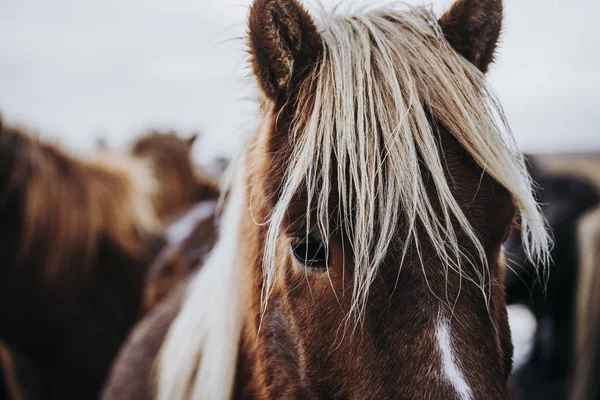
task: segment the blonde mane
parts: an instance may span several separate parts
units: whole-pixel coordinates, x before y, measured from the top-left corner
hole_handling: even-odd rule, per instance
[[[316,226],[323,238],[330,237],[330,217],[340,220],[353,252],[355,268],[352,311],[359,319],[364,311],[370,287],[394,237],[403,233],[406,250],[410,243],[418,247],[421,240],[430,240],[448,268],[461,272],[465,265],[484,264],[479,273],[482,291],[489,290],[490,277],[482,244],[451,192],[437,140],[438,130],[431,124],[429,116],[450,130],[478,164],[510,192],[521,213],[524,244],[529,258],[543,262],[547,260],[550,241],[545,228],[545,221],[532,195],[531,181],[498,102],[486,84],[482,73],[455,52],[446,41],[432,13],[422,9],[406,11],[388,7],[362,10],[350,16],[322,13],[317,22],[323,39],[324,51],[322,60],[314,67],[301,90],[290,141],[295,146],[280,196],[269,218],[263,267],[264,281],[263,306],[267,303],[275,278],[276,248],[282,225],[295,194],[306,187],[309,201],[307,210],[316,209],[316,220],[307,222],[309,226]],[[231,398],[241,326],[240,284],[242,267],[238,261],[239,223],[245,212],[245,184],[238,171],[238,181],[234,186],[223,219],[220,238],[209,259],[191,284],[180,313],[169,331],[158,360],[157,399]],[[478,250],[478,260],[469,260],[459,246],[454,219]],[[423,175],[426,170],[431,176],[438,194],[442,215],[441,219],[427,195]],[[339,192],[338,215],[330,216],[328,201],[334,189]],[[409,224],[406,231],[400,232],[397,223],[402,212]],[[264,121],[275,116],[267,113]]]
[[[324,51],[322,61],[314,67],[301,91],[291,134],[296,144],[279,199],[270,218],[264,262],[264,307],[275,278],[275,250],[282,223],[295,193],[305,186],[308,193],[308,209],[316,208],[316,221],[306,221],[318,229],[324,239],[330,236],[330,213],[328,202],[335,183],[339,194],[337,215],[354,255],[355,266],[352,311],[358,318],[364,312],[371,285],[393,238],[399,234],[404,235],[404,256],[411,243],[418,247],[421,240],[430,240],[446,267],[462,274],[465,264],[482,263],[484,267],[476,270],[482,290],[489,290],[490,277],[482,244],[451,192],[437,140],[438,130],[429,117],[447,128],[480,166],[511,193],[520,211],[524,245],[528,256],[536,261],[547,262],[549,241],[543,217],[532,195],[531,181],[500,106],[480,71],[457,53],[444,38],[437,20],[430,11],[420,8],[404,10],[397,7],[362,9],[350,16],[337,12],[321,14],[317,21],[323,39]],[[477,249],[476,260],[470,259],[460,250],[453,218]],[[442,212],[440,219],[427,194],[423,177],[424,170],[428,172],[434,184]],[[401,214],[408,220],[408,230],[399,233],[397,223]]]
[[[231,392],[234,381],[239,339],[242,327],[241,302],[242,275],[243,271],[238,254],[240,228],[246,198],[244,164],[240,159],[236,164],[241,167],[230,166],[232,173],[229,192],[220,222],[219,239],[205,263],[187,288],[186,298],[178,315],[170,328],[157,360],[156,390],[157,400],[192,399],[227,399],[231,397]]]

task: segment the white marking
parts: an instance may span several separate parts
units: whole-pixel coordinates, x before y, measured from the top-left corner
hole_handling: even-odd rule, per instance
[[[182,216],[166,228],[166,237],[170,244],[180,243],[188,237],[201,220],[209,219],[215,213],[216,203],[215,201],[204,201],[199,203],[198,203]]]
[[[537,330],[537,322],[535,317],[529,309],[523,305],[510,305],[507,308],[510,327],[512,335],[513,347],[513,370],[516,370],[525,364],[530,358],[534,343],[534,337]]]
[[[442,371],[457,393],[462,400],[468,400],[472,399],[471,390],[459,365],[453,347],[449,323],[445,318],[441,317],[438,321],[436,328],[436,338],[441,355]]]

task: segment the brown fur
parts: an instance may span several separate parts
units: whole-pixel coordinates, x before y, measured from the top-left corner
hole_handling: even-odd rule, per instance
[[[577,234],[579,259],[576,299],[577,310],[574,323],[572,328],[574,341],[570,344],[573,348],[574,357],[573,361],[574,371],[572,375],[571,398],[579,400],[597,399],[600,395],[600,387],[597,383],[597,372],[600,367],[600,313],[598,295],[600,291],[600,276],[599,272],[600,258],[600,207],[596,207],[580,220]],[[600,154],[596,153],[580,154],[545,155],[536,157],[542,167],[549,172],[559,174],[568,174],[584,178],[595,185],[596,189],[600,191]]]
[[[13,351],[6,343],[0,340],[0,399],[13,400],[25,400],[39,398],[39,383],[37,378],[28,361],[22,356]]]
[[[459,0],[441,17],[440,22],[445,36],[458,53],[462,55],[483,72],[487,71],[494,58],[494,54],[501,31],[503,5],[501,0]]]
[[[434,338],[435,321],[438,311],[450,315],[430,290],[457,300],[450,320],[455,348],[475,399],[507,399],[507,380],[511,370],[512,348],[504,298],[500,248],[517,213],[510,194],[476,164],[449,131],[441,128],[438,146],[444,160],[452,192],[482,241],[493,279],[489,310],[479,287],[449,271],[448,279],[431,243],[420,243],[426,269],[427,283],[417,260],[417,249],[411,246],[402,273],[398,275],[398,264],[402,243],[394,243],[371,290],[364,323],[353,330],[354,320],[347,320],[352,294],[352,252],[339,232],[328,238],[332,259],[327,275],[304,271],[294,263],[289,252],[290,238],[303,231],[306,211],[305,193],[298,193],[278,241],[275,285],[264,317],[261,322],[262,268],[267,227],[255,221],[267,221],[279,196],[293,145],[289,134],[298,94],[311,67],[319,61],[322,49],[320,37],[310,17],[295,0],[255,0],[249,19],[249,38],[254,72],[265,97],[264,109],[271,118],[266,131],[260,131],[254,138],[246,158],[246,203],[242,226],[241,252],[245,271],[239,278],[246,286],[243,293],[243,327],[237,363],[236,380],[232,399],[343,399],[386,398],[419,399],[432,398],[457,399],[451,384],[438,375],[441,367]],[[125,383],[148,382],[147,367],[141,375],[135,375],[135,358],[120,358],[128,372],[112,378]],[[468,47],[480,44],[465,37],[460,43],[462,54],[474,54],[473,62],[483,65],[486,51]],[[466,237],[459,237],[459,243],[467,254],[475,254],[474,244]],[[424,175],[430,197],[434,202],[437,195],[429,176]],[[126,390],[134,399],[143,398],[147,390]],[[490,35],[486,49],[495,47],[496,36]],[[144,336],[149,340],[156,334],[147,329]],[[463,31],[480,33],[481,26]],[[484,3],[460,3],[476,8]],[[450,24],[447,36],[452,37]]]
[[[206,219],[200,220],[190,234],[180,243],[172,243],[163,249],[149,268],[144,289],[144,306],[147,314],[134,329],[122,347],[106,383],[102,399],[117,400],[149,399],[153,398],[152,379],[154,360],[157,355],[171,323],[179,311],[184,289],[193,274],[203,262],[216,240],[216,214]]]
[[[597,399],[600,395],[600,387],[597,374],[600,368],[600,246],[600,207],[581,220],[578,234],[580,243],[581,263],[578,292],[578,311],[576,329],[576,348],[575,371],[571,398],[575,400],[586,400]]]
[[[288,95],[303,77],[305,70],[310,68],[318,58],[323,51],[321,39],[310,16],[297,1],[284,1],[258,0],[253,3],[249,19],[249,42],[252,59],[253,70],[264,93],[269,97],[280,103],[287,101]]]
[[[172,243],[162,250],[150,267],[147,274],[144,293],[144,303],[146,311],[151,310],[168,296],[174,288],[189,277],[203,262],[206,256],[212,248],[216,240],[216,215],[212,214],[209,218],[198,221],[191,233],[180,243]]]
[[[537,156],[536,159],[545,170],[551,173],[577,175],[589,180],[600,190],[600,153],[591,153],[587,154],[569,154]]]
[[[599,272],[600,258],[600,208],[597,207],[580,220],[578,234],[580,261],[577,294],[577,311],[573,346],[575,350],[573,382],[571,390],[571,398],[579,400],[597,399],[600,395],[600,387],[597,383],[597,372],[600,367],[600,313],[598,295],[600,291],[600,276]],[[600,154],[575,154],[573,155],[561,155],[543,156],[537,157],[545,169],[557,173],[567,173],[580,176],[595,184],[596,188],[600,191]]]
[[[191,158],[191,148],[197,136],[193,136],[188,139],[182,139],[173,132],[165,132],[153,131],[136,140],[131,147],[131,153],[136,157],[148,160],[152,168],[158,184],[155,200],[155,206],[160,219],[164,222],[170,222],[197,202],[207,200],[219,198],[219,189],[217,183],[206,174],[197,171]]]
[[[434,354],[432,310],[438,309],[439,301],[431,295],[420,268],[406,266],[398,277],[396,264],[400,253],[390,252],[372,292],[363,328],[352,335],[352,320],[348,333],[344,331],[352,291],[351,266],[345,273],[341,270],[340,259],[352,260],[351,250],[343,247],[344,237],[329,238],[333,260],[328,275],[307,273],[295,266],[288,255],[288,236],[305,229],[298,221],[304,221],[305,205],[299,193],[297,207],[292,207],[279,251],[278,279],[259,332],[260,296],[263,276],[261,269],[266,228],[252,222],[266,220],[278,195],[290,155],[288,130],[291,122],[291,110],[276,108],[278,119],[273,121],[268,135],[256,138],[248,157],[247,174],[249,203],[254,218],[246,217],[243,225],[245,265],[254,267],[248,273],[252,283],[246,294],[247,310],[238,365],[238,376],[234,398],[401,398],[405,399],[454,398],[453,391],[445,380],[434,378],[429,368],[440,369],[440,364],[430,358]],[[448,166],[447,173],[454,185],[452,191],[483,241],[495,283],[492,288],[490,318],[481,294],[474,285],[463,280],[452,321],[458,353],[469,378],[475,398],[500,399],[507,397],[506,381],[511,369],[512,348],[504,301],[500,260],[500,247],[516,213],[509,193],[478,167],[448,131],[443,130],[439,145]],[[285,32],[272,21],[296,21],[305,19],[304,11],[296,2],[257,1],[250,14],[250,43],[254,56],[254,70],[265,93],[277,107],[281,95],[272,93],[273,82],[264,71],[277,72],[280,67],[272,68],[272,61],[288,57],[275,42],[264,37],[265,32]],[[437,258],[426,260],[429,284],[436,293],[445,293],[445,276]],[[300,28],[292,23],[290,36],[314,38],[318,34],[311,23],[303,23]],[[459,276],[450,272],[447,295],[453,300],[459,289]],[[482,50],[469,48],[473,61],[482,65]],[[430,243],[421,243],[423,254],[436,254]],[[467,252],[474,252],[472,245],[465,237],[459,240]],[[416,249],[411,249],[407,260],[418,260]],[[488,36],[487,48],[495,46],[496,37]],[[298,17],[287,16],[290,9],[296,10]],[[287,93],[297,93],[298,88],[288,87]],[[467,41],[460,44],[466,46],[477,44]],[[430,197],[435,198],[435,191],[430,187]],[[285,36],[280,41],[292,40]]]
[[[151,384],[155,359],[158,354],[169,327],[178,314],[186,283],[180,282],[178,287],[171,290],[168,297],[154,308],[132,331],[118,355],[109,376],[101,398],[105,400],[149,400],[154,398],[154,392]]]
[[[426,310],[436,309],[438,300],[431,296],[420,269],[406,268],[401,274],[396,295],[391,297],[397,272],[393,267],[398,255],[390,253],[388,265],[369,302],[374,305],[364,324],[368,329],[342,341],[344,321],[349,304],[351,284],[348,271],[345,279],[335,262],[330,268],[329,277],[342,304],[338,306],[327,276],[308,274],[298,270],[290,261],[282,262],[280,279],[260,334],[258,330],[258,315],[262,274],[260,269],[265,228],[257,226],[248,217],[244,223],[245,238],[257,238],[248,244],[246,264],[256,266],[250,273],[254,286],[248,289],[248,310],[238,370],[239,378],[234,398],[451,398],[451,388],[441,381],[432,381],[429,373],[430,357],[435,351],[427,337],[431,337],[432,321]],[[470,186],[473,190],[462,192],[462,205],[469,205],[473,223],[484,238],[493,274],[498,280],[492,295],[492,318],[498,329],[498,337],[490,323],[484,301],[477,289],[465,283],[455,311],[456,336],[462,338],[463,346],[459,351],[466,364],[463,368],[478,375],[469,382],[479,384],[473,387],[476,398],[506,398],[506,378],[510,374],[512,350],[504,305],[499,259],[500,246],[514,216],[514,208],[508,193],[487,176],[477,191],[482,172],[447,133],[443,147],[449,164],[455,166],[450,173],[463,189]],[[266,182],[262,168],[268,166],[268,171],[283,170],[285,139],[270,143],[274,148],[267,149],[256,146],[250,157],[248,182]],[[267,215],[269,199],[277,196],[266,189],[265,198],[257,198],[257,188],[252,199],[254,217],[259,220]],[[442,270],[432,258],[424,268],[436,272],[428,275],[431,286],[441,292],[445,281]],[[337,239],[332,245],[333,260],[340,260],[348,250],[341,247]],[[450,297],[457,294],[458,276],[450,275]],[[470,325],[457,324],[462,320],[470,320]],[[279,136],[271,133],[270,141]],[[282,155],[271,160],[271,154]],[[389,346],[393,343],[396,349],[392,352]],[[415,250],[409,258],[416,259]],[[471,193],[478,193],[474,200]],[[425,247],[425,254],[432,253]]]
[[[130,164],[126,162],[121,170],[114,160],[79,159],[68,154],[55,145],[44,143],[18,128],[3,126],[0,132],[0,254],[3,261],[0,270],[0,335],[13,352],[27,360],[39,381],[39,399],[95,398],[111,362],[127,333],[141,313],[142,284],[147,265],[163,242],[155,227],[152,208],[147,196],[128,169]]]

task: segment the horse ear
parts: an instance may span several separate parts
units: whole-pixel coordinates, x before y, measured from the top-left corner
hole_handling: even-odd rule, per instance
[[[487,72],[489,66],[493,61],[494,55],[501,29],[503,5],[501,0],[458,0],[440,19],[440,25],[445,36],[454,49],[483,72]]]
[[[293,85],[299,82],[305,72],[309,67],[317,62],[323,50],[322,39],[312,19],[306,10],[295,0],[255,0],[251,8],[249,18],[249,41],[253,70],[264,93],[273,100],[277,101],[282,100],[294,89]]]
[[[194,144],[198,138],[199,134],[195,133],[187,139],[188,147],[191,149]]]

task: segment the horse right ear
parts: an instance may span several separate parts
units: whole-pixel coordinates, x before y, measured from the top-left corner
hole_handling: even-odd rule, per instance
[[[289,93],[293,91],[294,87],[304,76],[306,70],[318,61],[323,51],[322,39],[310,15],[296,0],[255,0],[251,8],[249,18],[249,41],[253,70],[264,93],[271,99],[277,102],[285,101]]]
[[[455,50],[484,73],[488,70],[489,66],[493,61],[495,51],[501,31],[503,7],[502,0],[457,0],[449,10],[441,17],[439,22],[445,37]]]
[[[187,143],[189,148],[191,149],[194,144],[197,140],[199,136],[198,132],[193,134],[188,138],[186,140]]]

